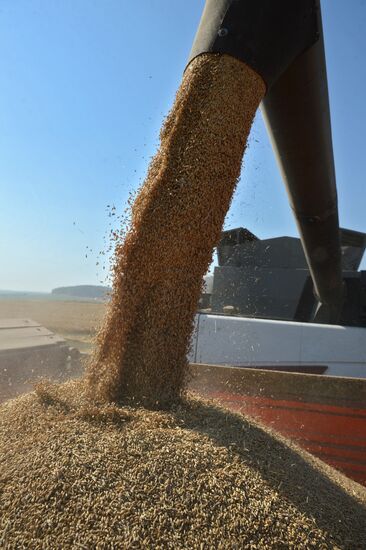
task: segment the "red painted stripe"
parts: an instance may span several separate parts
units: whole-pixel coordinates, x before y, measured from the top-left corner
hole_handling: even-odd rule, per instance
[[[263,406],[267,406],[281,408],[287,408],[292,410],[311,411],[315,410],[319,414],[323,413],[328,415],[331,414],[346,416],[358,417],[366,419],[366,408],[354,408],[342,406],[337,406],[318,403],[276,399],[258,396],[251,396],[222,392],[210,392],[210,396],[220,399],[230,400],[231,402],[246,403],[254,402]]]
[[[351,474],[353,475],[348,475],[345,471],[344,473],[346,476],[350,478],[362,485],[365,486],[366,486],[366,477],[362,476],[363,475],[359,475],[356,473]]]
[[[310,413],[301,413],[297,411],[289,411],[283,410],[279,412],[269,409],[264,409],[252,407],[238,407],[231,404],[231,408],[245,412],[258,418],[265,423],[275,428],[302,434],[302,439],[306,433],[315,427],[323,432],[327,432],[340,439],[346,434],[352,435],[348,441],[353,445],[357,446],[357,444],[363,446],[365,442],[363,435],[365,432],[365,421],[358,419],[345,419],[340,416],[336,419],[317,415],[316,412]]]
[[[306,440],[310,441],[314,443],[319,443],[333,445],[341,447],[343,446],[347,447],[352,447],[358,450],[366,451],[366,438],[357,438],[352,436],[352,434],[348,434],[340,436],[337,436],[331,433],[315,432],[309,429],[310,430],[304,428],[300,430],[292,430],[288,429],[287,432],[291,439],[304,439],[304,435],[306,435]]]
[[[323,405],[321,411],[318,411],[317,404],[313,404],[313,409],[309,408],[305,409],[291,406],[291,402],[285,401],[275,401],[266,399],[243,396],[239,399],[232,400],[232,396],[228,394],[214,394],[220,400],[232,408],[239,409],[260,418],[266,423],[273,425],[285,426],[292,429],[302,430],[305,428],[314,427],[318,430],[337,435],[350,434],[354,437],[366,439],[366,416],[346,414],[334,414],[327,415]],[[353,410],[347,408],[346,411]]]
[[[301,441],[297,441],[300,445],[313,454],[320,453],[326,456],[342,461],[342,459],[346,459],[350,464],[355,465],[357,464],[361,466],[363,472],[364,470],[366,474],[366,452],[359,452],[343,449],[337,448],[333,448],[322,445],[315,445],[306,441],[302,442]]]
[[[342,471],[353,472],[357,472],[359,476],[364,476],[366,479],[366,472],[361,465],[355,464],[350,464],[328,457],[326,457],[322,454],[318,454],[320,455],[315,455],[317,456],[324,461],[331,465],[337,469]]]
[[[321,454],[313,454],[318,458],[332,467],[338,470],[351,479],[352,479],[363,485],[366,485],[366,473],[363,471],[359,471],[351,465],[351,466],[345,464],[341,462],[333,460],[328,457],[324,456]]]
[[[360,484],[364,486],[366,486],[366,476],[363,475],[356,472],[352,472],[342,471],[343,474],[352,479]]]
[[[336,460],[322,453],[311,453],[311,451],[308,451],[316,457],[324,462],[333,468],[334,468],[341,472],[348,477],[366,486],[366,470],[364,470],[357,465],[346,463],[342,461]]]

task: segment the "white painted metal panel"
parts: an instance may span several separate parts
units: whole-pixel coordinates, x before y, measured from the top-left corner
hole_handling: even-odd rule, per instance
[[[0,317],[0,330],[3,329],[13,328],[32,327],[36,327],[41,325],[38,322],[31,319],[8,318],[2,319]]]
[[[366,377],[366,329],[358,327],[350,327],[327,325],[304,324],[301,358],[303,363],[308,363],[319,364],[323,363],[328,365],[328,369],[327,374],[337,376]]]
[[[0,319],[0,351],[5,352],[30,348],[41,347],[65,343],[65,340],[34,321],[25,319]]]
[[[301,356],[303,361],[317,362],[321,361],[336,362],[366,362],[366,329],[357,327],[349,327],[329,325],[303,324],[303,332]]]
[[[12,328],[0,329],[0,341],[5,343],[7,339],[15,338],[19,339],[24,338],[30,338],[54,334],[49,330],[44,327],[40,326],[34,326],[36,327],[29,326],[31,327],[24,327]]]
[[[273,364],[277,362],[296,364],[300,362],[302,326],[298,324],[266,320],[226,316],[201,315],[199,321],[198,340],[196,354],[196,362],[203,363],[236,365]]]
[[[189,360],[193,362],[224,365],[261,367],[280,366],[304,367],[309,366],[326,366],[328,375],[366,378],[366,328],[290,322],[205,314],[199,314],[196,323],[197,328],[193,336],[192,349]]]
[[[0,352],[8,351],[26,349],[65,343],[65,340],[55,335],[48,335],[46,336],[42,336],[24,339],[25,338],[17,338],[15,337],[4,342],[0,341]]]

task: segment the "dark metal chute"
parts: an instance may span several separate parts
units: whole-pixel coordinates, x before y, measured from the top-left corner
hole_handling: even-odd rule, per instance
[[[343,291],[337,198],[332,142],[326,68],[320,6],[318,0],[231,0],[207,0],[205,8],[190,56],[190,60],[204,52],[229,54],[243,61],[261,75],[267,86],[267,93],[262,103],[262,110],[288,193],[313,281],[315,294],[319,303],[314,319],[321,322],[337,322],[343,302]]]

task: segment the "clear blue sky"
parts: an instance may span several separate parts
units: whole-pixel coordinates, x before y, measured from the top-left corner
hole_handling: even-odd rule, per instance
[[[138,186],[145,174],[149,158],[155,151],[161,122],[171,105],[180,80],[203,7],[204,0],[144,0],[128,2],[124,0],[0,0],[0,289],[49,290],[56,286],[74,284],[98,284],[106,273],[96,265],[98,252],[106,249],[105,238],[110,228],[107,205],[116,205],[118,214],[123,211],[129,192]],[[365,149],[366,108],[365,103],[366,67],[364,59],[366,48],[366,0],[322,0],[341,226],[366,232]],[[227,219],[227,227],[243,225],[261,237],[296,234],[296,229],[267,135],[259,113],[254,125],[241,181]]]

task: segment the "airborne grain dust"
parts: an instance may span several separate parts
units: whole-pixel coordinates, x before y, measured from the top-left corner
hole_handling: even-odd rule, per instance
[[[113,293],[110,307],[103,327],[99,334],[88,377],[93,393],[100,398],[114,401],[126,397],[149,406],[169,404],[182,394],[187,363],[186,357],[203,278],[211,262],[213,248],[218,241],[224,220],[240,173],[242,158],[254,115],[265,92],[265,86],[261,78],[243,63],[231,57],[208,54],[197,57],[186,70],[173,107],[162,129],[160,147],[149,168],[147,177],[132,208],[131,229],[121,245],[117,246],[115,255]]]

